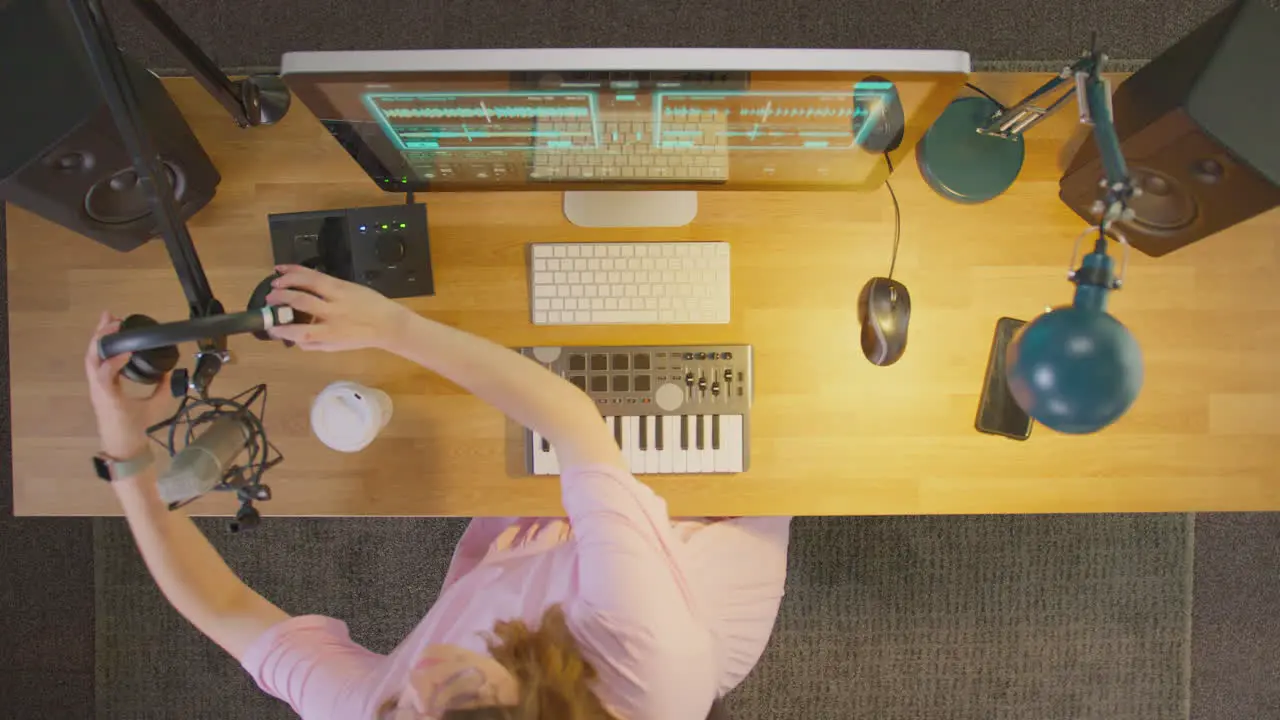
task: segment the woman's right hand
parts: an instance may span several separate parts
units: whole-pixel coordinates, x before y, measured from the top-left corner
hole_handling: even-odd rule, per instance
[[[303,349],[331,351],[371,348],[387,348],[414,315],[411,311],[370,288],[341,280],[309,268],[296,265],[281,265],[275,269],[282,275],[271,283],[275,289],[265,298],[269,305],[285,305],[312,316],[312,323],[275,326],[268,331],[272,337],[293,342]]]

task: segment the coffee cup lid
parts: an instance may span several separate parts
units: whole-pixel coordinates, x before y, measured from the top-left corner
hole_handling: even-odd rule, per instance
[[[311,408],[311,422],[313,430],[319,439],[332,449],[344,452],[356,452],[367,446],[377,435],[380,425],[372,407],[373,399],[359,393],[350,388],[335,388],[331,386],[316,397]]]

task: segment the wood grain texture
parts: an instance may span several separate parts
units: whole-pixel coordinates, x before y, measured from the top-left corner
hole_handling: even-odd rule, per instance
[[[751,343],[757,353],[751,472],[737,476],[646,477],[676,515],[1280,510],[1280,214],[1275,211],[1159,260],[1133,254],[1125,290],[1113,296],[1112,311],[1136,334],[1146,358],[1146,384],[1133,410],[1102,434],[1069,438],[1038,427],[1024,444],[975,432],[973,424],[994,324],[1002,314],[1026,319],[1071,297],[1064,273],[1081,221],[1056,199],[1060,150],[1075,134],[1074,113],[1064,112],[1031,132],[1023,175],[1008,194],[976,208],[951,203],[931,193],[910,161],[898,168],[893,180],[903,211],[898,275],[914,296],[909,348],[901,362],[885,369],[868,364],[859,350],[855,303],[861,284],[888,269],[893,213],[886,193],[705,193],[694,225],[674,230],[583,230],[562,219],[559,193],[433,195],[427,199],[438,296],[408,301],[415,311],[509,345]],[[310,354],[235,337],[236,363],[218,377],[215,388],[227,394],[257,382],[270,383],[267,425],[287,460],[269,476],[276,498],[262,508],[271,515],[501,515],[562,513],[556,480],[513,473],[521,436],[498,412],[420,368],[378,353]],[[8,263],[15,503],[19,515],[108,515],[120,511],[109,489],[91,476],[88,459],[97,446],[80,360],[98,311],[143,312],[165,320],[180,319],[185,305],[161,243],[121,255],[17,209],[10,216]],[[215,200],[189,223],[212,286],[228,308],[241,306],[271,265],[267,213],[401,202],[376,190],[301,104],[277,127],[242,132],[188,79],[166,83],[224,177]],[[535,328],[528,321],[524,247],[529,242],[663,240],[724,240],[732,243],[733,317],[729,325]],[[370,450],[352,456],[329,451],[308,432],[309,399],[329,381],[346,378],[381,387],[395,398],[395,417]],[[1043,81],[1040,75],[1001,74],[976,77],[980,85],[1003,98],[1017,98]],[[206,497],[191,507],[196,513],[223,514],[233,510],[229,497]]]

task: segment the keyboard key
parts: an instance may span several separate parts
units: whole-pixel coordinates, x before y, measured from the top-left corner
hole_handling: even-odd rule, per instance
[[[701,456],[699,462],[702,472],[710,473],[715,471],[715,451],[712,446],[709,427],[708,427],[704,445],[701,449]],[[709,426],[711,423],[711,416],[707,416],[705,425]]]
[[[679,428],[683,416],[665,416],[666,423],[665,434],[670,440],[667,444],[667,450],[664,454],[664,462],[669,461],[669,471],[673,473],[684,473],[686,469],[685,460],[687,453],[676,440],[679,435]]]
[[[645,452],[644,473],[655,474],[661,472],[661,463],[660,452],[656,445],[655,436],[662,419],[661,417],[647,416],[641,416],[640,421],[647,432],[648,446]]]
[[[592,311],[592,322],[598,324],[617,324],[621,323],[636,324],[650,324],[658,322],[658,312],[643,310],[611,310],[607,309],[603,311]]]

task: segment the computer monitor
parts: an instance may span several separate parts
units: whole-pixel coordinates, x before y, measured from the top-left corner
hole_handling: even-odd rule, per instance
[[[302,52],[283,55],[283,80],[380,187],[391,192],[563,190],[568,219],[586,226],[677,226],[691,221],[696,211],[696,192],[738,190],[864,190],[877,188],[951,100],[966,79],[970,65],[966,52],[919,50],[698,49],[465,50]]]

